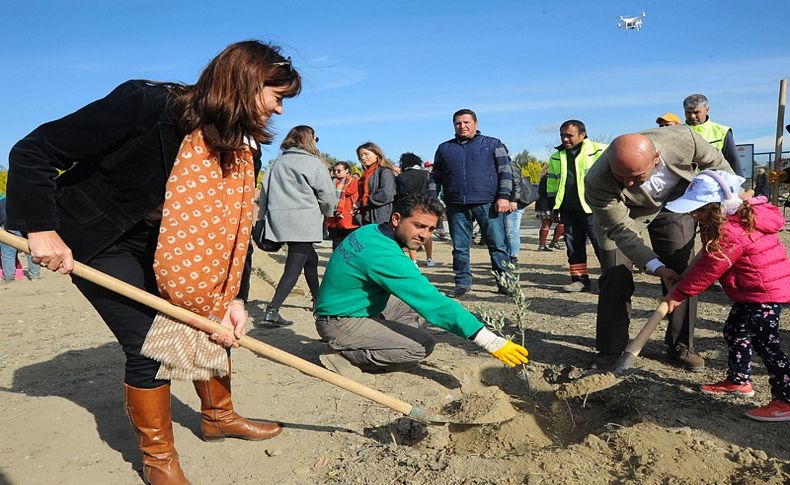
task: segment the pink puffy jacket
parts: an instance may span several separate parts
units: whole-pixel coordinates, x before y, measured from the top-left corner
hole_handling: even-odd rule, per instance
[[[727,296],[734,302],[757,303],[790,303],[790,263],[786,249],[776,234],[783,228],[785,222],[782,213],[774,206],[768,203],[764,196],[748,199],[755,212],[755,230],[751,233],[747,233],[736,216],[730,216],[723,226],[720,244],[723,252],[711,254],[704,251],[695,265],[675,289],[671,299],[679,301],[697,295],[719,280]]]

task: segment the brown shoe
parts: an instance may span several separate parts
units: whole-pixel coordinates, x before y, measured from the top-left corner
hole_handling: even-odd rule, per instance
[[[201,424],[202,438],[206,441],[222,441],[226,438],[236,438],[248,440],[262,440],[272,438],[281,433],[283,427],[280,423],[258,420],[247,419],[235,413],[231,398],[230,374],[220,378],[214,377],[206,381],[194,381],[194,386],[201,401],[201,409],[202,419]]]
[[[189,485],[189,481],[185,477],[180,467],[178,454],[174,447],[174,439],[172,426],[170,385],[168,384],[152,389],[145,389],[137,388],[124,384],[125,405],[131,424],[138,437],[138,445],[143,455],[143,479],[145,483],[155,485]]]
[[[668,347],[667,352],[668,355],[671,360],[681,365],[688,370],[692,372],[702,372],[705,368],[705,363],[703,358],[692,348],[690,348],[684,344],[677,344],[673,347]]]

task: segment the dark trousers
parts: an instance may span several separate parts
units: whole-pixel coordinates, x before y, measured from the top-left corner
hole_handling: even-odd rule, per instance
[[[124,382],[133,387],[149,389],[159,387],[169,381],[156,380],[155,376],[159,369],[160,363],[141,355],[140,350],[157,311],[73,275],[72,281],[93,306],[118,340],[126,356],[125,376]],[[159,227],[152,227],[141,221],[118,240],[89,262],[89,266],[152,294],[159,295],[152,267]]]
[[[300,274],[304,271],[305,278],[314,301],[318,297],[319,284],[317,266],[318,268],[318,256],[311,242],[287,242],[288,248],[288,253],[283,274],[279,281],[270,305],[278,309],[290,293],[294,286]]]
[[[751,363],[753,350],[761,357],[768,372],[772,398],[790,402],[790,362],[781,350],[779,338],[779,326],[782,304],[774,303],[751,303],[735,302],[723,328],[723,334],[729,348],[728,369],[727,376],[730,381],[737,384],[745,383],[751,381]]]
[[[337,248],[348,235],[356,229],[336,228],[331,227],[328,228],[330,239],[332,240],[332,244],[333,250],[337,249]]]
[[[599,282],[599,295],[597,309],[596,332],[596,349],[602,353],[617,354],[624,350],[629,340],[629,332],[631,305],[631,297],[634,291],[634,284],[632,272],[632,262],[619,250],[608,251],[602,250],[598,256],[603,270]],[[695,234],[695,223],[693,218],[687,214],[678,214],[662,210],[648,226],[648,230],[654,252],[658,255],[662,263],[679,274],[683,273],[693,257],[693,250]],[[697,297],[686,300],[669,315],[669,323],[665,337],[665,343],[669,346],[683,344],[693,348],[693,337],[697,311]],[[662,291],[665,295],[667,290],[662,281]]]
[[[249,299],[250,281],[252,270],[252,255],[254,251],[252,243],[248,248],[248,252],[245,261],[238,294],[237,293],[237,298],[242,300],[246,303]]]
[[[560,209],[560,214],[565,230],[564,238],[565,240],[568,262],[571,267],[571,273],[574,277],[574,265],[582,264],[586,265],[587,261],[587,254],[586,249],[587,239],[589,239],[596,255],[600,260],[600,251],[597,239],[594,232],[593,218],[592,214],[588,214],[583,211],[567,210]],[[588,274],[585,267],[583,274]]]

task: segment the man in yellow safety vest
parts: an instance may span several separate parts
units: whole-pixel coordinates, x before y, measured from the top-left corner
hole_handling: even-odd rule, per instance
[[[555,198],[554,210],[558,210],[565,229],[564,236],[571,278],[571,283],[563,287],[563,291],[570,292],[590,291],[591,283],[587,266],[586,242],[589,238],[597,257],[599,251],[597,239],[594,232],[592,212],[585,199],[584,177],[589,169],[608,145],[594,142],[588,139],[585,124],[578,120],[567,120],[560,127],[561,145],[556,147],[557,151],[550,157],[547,184],[547,195]]]
[[[708,115],[709,111],[709,103],[707,98],[701,94],[692,94],[684,99],[683,106],[687,125],[689,126],[713,146],[721,151],[733,170],[738,175],[743,176],[743,169],[737,156],[736,146],[733,133],[730,127],[717,123],[711,121]]]

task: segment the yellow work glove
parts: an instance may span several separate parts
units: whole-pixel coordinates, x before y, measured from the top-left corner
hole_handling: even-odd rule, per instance
[[[473,340],[478,345],[509,366],[514,367],[519,364],[524,364],[528,362],[527,356],[528,352],[526,348],[498,336],[483,326],[478,332]]]
[[[511,367],[521,364],[526,364],[528,361],[527,357],[528,353],[527,349],[511,341],[506,341],[500,350],[492,352],[492,355]]]

